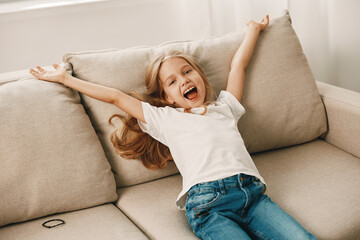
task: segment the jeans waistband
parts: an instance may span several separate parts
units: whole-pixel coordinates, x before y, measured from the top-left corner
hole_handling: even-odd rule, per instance
[[[250,184],[254,181],[258,180],[259,179],[254,176],[249,175],[241,173],[240,174],[234,175],[230,177],[225,178],[213,181],[202,183],[197,184],[191,187],[187,195],[191,195],[196,192],[201,192],[214,190],[218,190],[224,193],[229,189],[242,187],[246,186]]]

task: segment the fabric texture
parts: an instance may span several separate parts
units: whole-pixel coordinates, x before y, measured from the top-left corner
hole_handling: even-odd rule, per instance
[[[85,239],[94,240],[98,239],[105,240],[123,239],[130,240],[144,240],[149,239],[134,225],[133,225],[122,212],[112,204],[107,204],[67,213],[58,214],[21,223],[15,224],[0,228],[0,239],[3,240],[59,240],[74,240]],[[52,219],[59,219],[64,220],[65,224],[49,229],[42,226],[43,223]]]
[[[318,239],[351,240],[357,240],[360,235],[359,215],[360,203],[360,192],[356,189],[360,189],[360,163],[359,159],[337,148],[322,140],[317,140],[311,142],[291,147],[255,154],[252,157],[259,171],[266,181],[267,185],[266,194],[278,205],[301,224],[304,228],[315,235]],[[153,239],[171,239],[178,240],[197,239],[191,230],[183,211],[178,211],[173,202],[181,189],[182,179],[179,174],[174,176],[130,187],[118,188],[119,199],[116,204],[128,217]]]
[[[360,158],[360,140],[359,142],[360,134],[360,93],[345,89],[321,82],[317,82],[318,88],[326,109],[329,129],[328,133],[324,137],[325,140],[330,143],[351,154]]]
[[[41,81],[36,79],[27,73],[20,79],[14,79],[15,74],[6,79],[5,75],[1,76],[0,89],[0,142],[0,159],[1,163],[0,174],[0,225],[23,221],[55,213],[80,209],[117,200],[116,186],[110,165],[107,161],[103,150],[89,119],[81,105],[79,94],[60,84]]]
[[[295,32],[292,28],[290,14],[286,11],[282,17],[271,20],[267,29],[261,32],[251,60],[247,68],[245,86],[241,104],[245,107],[247,112],[241,119],[238,126],[248,151],[252,153],[289,146],[313,140],[322,134],[327,130],[325,111],[318,92],[312,73]],[[63,60],[73,70],[73,75],[84,80],[116,88],[124,92],[135,91],[144,92],[145,88],[144,78],[147,64],[158,53],[171,50],[177,50],[195,56],[217,94],[226,87],[231,61],[236,51],[244,38],[246,32],[242,31],[215,38],[193,41],[185,41],[166,43],[153,47],[132,48],[123,50],[113,49],[89,52],[68,53],[63,56]],[[82,95],[83,102],[99,137],[114,171],[118,187],[131,185],[148,181],[173,174],[177,172],[176,167],[172,164],[166,169],[155,171],[144,169],[139,161],[123,160],[115,152],[109,138],[110,134],[113,130],[108,126],[107,121],[110,116],[115,113],[123,114],[120,110],[113,106]]]
[[[211,181],[231,176],[240,173],[244,173],[255,176],[260,179],[265,184],[264,180],[260,175],[250,156],[245,147],[244,142],[237,128],[237,123],[241,116],[245,113],[245,109],[233,95],[226,91],[221,91],[217,101],[207,106],[207,112],[203,115],[200,114],[205,111],[204,107],[194,108],[190,111],[194,113],[185,113],[183,108],[162,107],[158,108],[142,101],[143,110],[146,124],[138,120],[138,122],[143,131],[148,133],[157,140],[168,146],[175,162],[183,178],[183,188],[178,197],[176,203],[179,208],[184,210],[187,191],[194,185],[199,183]]]
[[[215,181],[198,184],[194,186],[190,189],[186,203],[186,216],[192,228],[197,236],[202,239],[230,240],[249,240],[253,239],[262,240],[274,239],[279,240],[314,240],[315,237],[304,229],[298,222],[285,212],[265,194],[265,186],[260,180],[255,177],[244,174],[238,174],[233,176]]]

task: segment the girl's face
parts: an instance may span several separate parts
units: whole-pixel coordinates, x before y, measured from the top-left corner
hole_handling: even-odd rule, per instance
[[[178,57],[171,57],[163,62],[159,72],[159,77],[164,89],[166,101],[178,107],[185,108],[189,108],[200,107],[204,103],[206,95],[206,90],[205,85],[203,80],[199,74],[185,59]]]

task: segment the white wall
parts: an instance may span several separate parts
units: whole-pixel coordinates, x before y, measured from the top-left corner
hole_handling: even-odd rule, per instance
[[[220,35],[244,28],[246,19],[260,19],[267,13],[273,18],[281,16],[283,9],[288,8],[292,18],[294,28],[300,40],[316,79],[360,92],[360,70],[358,66],[360,62],[360,49],[358,45],[360,38],[360,34],[357,30],[357,13],[360,8],[360,1],[356,0],[239,0],[108,0],[102,1],[97,2],[8,13],[0,13],[0,73],[28,68],[38,65],[49,65],[56,62],[61,62],[61,56],[66,52],[114,48],[123,48],[141,45],[155,45],[167,41],[177,40],[200,39],[215,35]]]
[[[334,84],[360,92],[360,33],[359,20],[358,20],[360,8],[360,1],[356,0],[349,0],[343,1],[329,0],[328,7],[329,53],[329,57],[331,60],[329,68],[333,70],[331,79]],[[351,78],[354,81],[350,81]]]
[[[208,14],[197,15],[195,10],[188,11],[180,1],[174,0],[110,0],[108,1],[33,10],[4,14],[0,14],[0,72],[11,71],[30,67],[34,65],[45,65],[61,61],[61,57],[65,52],[113,48],[122,48],[141,45],[155,45],[165,41],[181,39],[194,39],[209,35],[209,27],[200,27],[198,23],[208,22]],[[206,5],[207,1],[198,1],[193,9],[200,9]]]
[[[345,0],[341,1],[335,0],[304,0],[300,1],[292,0],[289,4],[289,9],[292,16],[294,29],[296,30],[316,79],[322,81],[330,83],[334,85],[360,92],[360,35],[358,21],[358,14],[360,10],[360,1],[356,0]]]

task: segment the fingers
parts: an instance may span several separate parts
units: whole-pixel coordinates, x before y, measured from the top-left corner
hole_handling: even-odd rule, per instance
[[[262,30],[264,30],[269,24],[269,16],[270,15],[266,14],[265,19],[264,17],[260,23],[262,26]]]
[[[42,73],[45,73],[45,70],[39,66],[35,67]]]
[[[256,25],[260,25],[262,31],[263,30],[269,25],[269,16],[270,15],[266,14],[265,19],[264,17],[261,21],[257,22],[256,22],[252,20],[246,20],[246,25],[248,26],[253,23],[258,24]]]
[[[269,18],[268,13],[265,17],[265,18],[262,19],[261,23],[263,23],[269,21]]]
[[[36,69],[39,71],[33,70],[35,69],[30,69],[29,72],[31,74],[35,77],[39,79],[46,73],[46,70],[45,70],[39,66],[36,66]]]
[[[266,18],[266,17],[262,19],[261,22],[262,23],[264,23]]]
[[[41,75],[46,73],[47,71],[41,67],[40,66],[36,66],[36,68],[38,71],[34,70],[36,69],[30,69],[29,72],[29,73],[38,78],[42,76]],[[56,70],[60,68],[61,67],[57,64],[53,64],[53,66]]]
[[[35,77],[38,78],[40,77],[40,73],[32,69],[30,69],[29,72],[31,74]]]
[[[268,24],[269,22],[269,16],[267,13],[266,16],[263,20],[264,24]]]

